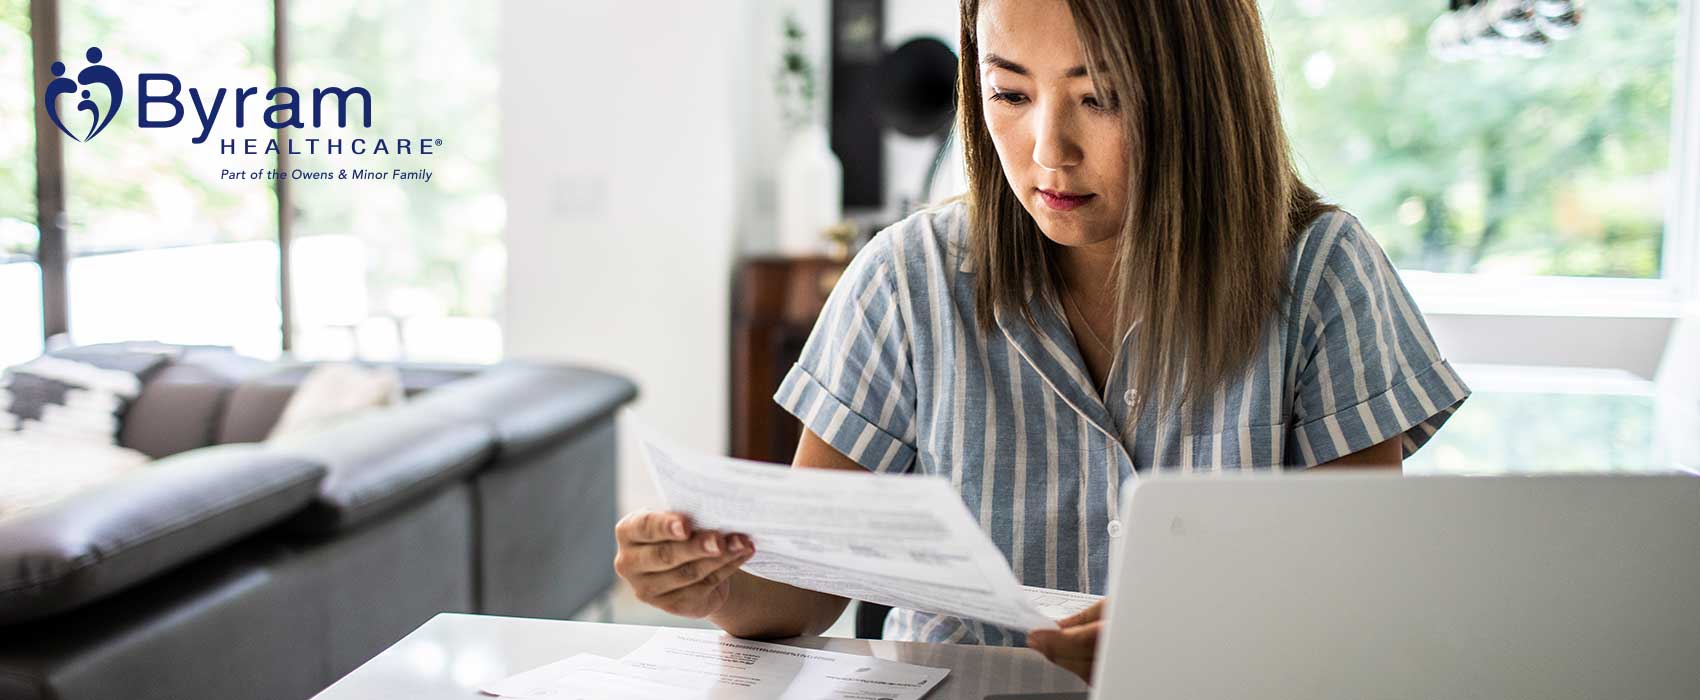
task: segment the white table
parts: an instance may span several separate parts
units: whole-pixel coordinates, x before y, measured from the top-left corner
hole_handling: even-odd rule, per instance
[[[315,700],[406,698],[417,700],[491,698],[476,690],[483,684],[580,653],[619,657],[637,648],[659,628],[654,627],[540,619],[444,613],[438,615],[318,695]],[[1087,688],[1080,679],[1027,649],[928,644],[803,636],[783,642],[794,646],[865,655],[912,664],[951,668],[949,676],[925,700],[981,700],[985,695],[998,693],[1080,691]]]

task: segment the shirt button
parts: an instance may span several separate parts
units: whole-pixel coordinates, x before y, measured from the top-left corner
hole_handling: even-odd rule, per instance
[[[1115,538],[1119,538],[1122,534],[1122,524],[1118,519],[1113,519],[1108,523],[1107,530],[1110,537]]]
[[[1131,408],[1136,404],[1138,394],[1136,390],[1129,388],[1124,393],[1124,400],[1127,406]]]

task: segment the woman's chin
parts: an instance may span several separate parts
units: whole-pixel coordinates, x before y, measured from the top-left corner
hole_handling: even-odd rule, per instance
[[[1088,205],[1061,211],[1050,206],[1036,193],[1033,201],[1024,201],[1023,205],[1046,237],[1058,245],[1069,247],[1091,246],[1116,237],[1120,228],[1101,212],[1102,202],[1092,201]]]
[[[1116,237],[1117,232],[1112,226],[1094,225],[1090,221],[1068,217],[1050,217],[1042,214],[1034,218],[1045,237],[1058,245],[1068,247],[1083,247],[1098,244]]]

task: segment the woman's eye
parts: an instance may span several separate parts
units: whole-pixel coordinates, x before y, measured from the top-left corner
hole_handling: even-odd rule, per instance
[[[1026,100],[1026,96],[1020,93],[1004,91],[994,91],[990,99],[995,102],[1003,102],[1007,104],[1014,105],[1024,104]]]
[[[1089,108],[1099,111],[1113,111],[1119,106],[1117,100],[1111,98],[1109,106],[1105,106],[1095,95],[1089,95],[1083,99],[1083,103]]]

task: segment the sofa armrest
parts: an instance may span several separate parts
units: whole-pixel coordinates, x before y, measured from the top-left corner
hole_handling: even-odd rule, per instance
[[[354,416],[323,430],[286,436],[265,444],[272,452],[323,464],[328,472],[311,504],[287,523],[292,531],[320,535],[349,529],[426,495],[484,465],[494,452],[495,438],[489,425],[424,405],[407,403]]]
[[[250,444],[201,448],[163,459],[102,485],[0,522],[0,625],[43,617],[107,596],[273,524],[308,504],[325,474],[325,467],[307,460],[270,454]]]
[[[560,442],[591,428],[637,396],[636,385],[623,377],[594,370],[556,365],[508,362],[470,378],[453,382],[424,393],[413,400],[418,404],[489,424],[496,434],[499,452],[503,459],[529,453]]]

